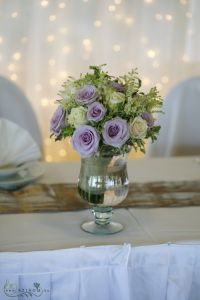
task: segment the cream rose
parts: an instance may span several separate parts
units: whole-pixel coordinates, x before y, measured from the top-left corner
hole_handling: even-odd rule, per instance
[[[117,92],[113,92],[110,97],[108,101],[108,103],[110,107],[114,106],[118,104],[123,104],[125,101],[125,95],[123,93]]]
[[[68,123],[76,128],[81,125],[83,125],[87,124],[86,113],[87,113],[87,109],[81,106],[81,107],[72,108],[71,112],[68,117]]]
[[[146,137],[146,133],[147,133],[148,126],[146,121],[140,117],[136,117],[129,126],[130,134],[133,140],[134,139],[142,139]]]

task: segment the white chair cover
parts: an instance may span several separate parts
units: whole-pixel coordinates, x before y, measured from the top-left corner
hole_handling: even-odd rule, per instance
[[[28,131],[37,143],[42,150],[42,138],[41,134],[36,117],[32,108],[28,100],[20,89],[20,88],[7,79],[0,76],[0,118],[4,118],[14,122],[15,123],[24,128]]]
[[[195,77],[197,78],[192,78],[185,81],[173,88],[164,101],[164,106],[163,108],[164,114],[159,114],[157,119],[157,123],[161,125],[160,135],[159,133],[158,140],[153,144],[149,144],[147,151],[147,155],[155,157],[168,156],[195,155],[200,155],[200,77]]]
[[[148,300],[199,300],[200,290],[200,245],[179,245],[165,244],[152,246],[132,247],[130,245],[118,246],[106,246],[86,248],[80,248],[54,251],[15,253],[0,253],[0,300],[14,299],[73,300]]]

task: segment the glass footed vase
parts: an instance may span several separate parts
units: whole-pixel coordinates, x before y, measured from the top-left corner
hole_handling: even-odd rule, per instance
[[[81,167],[78,182],[78,190],[80,195],[83,200],[88,202],[93,207],[92,211],[94,216],[94,221],[85,222],[80,226],[84,231],[95,234],[112,234],[120,231],[124,228],[122,224],[112,221],[113,207],[122,202],[126,198],[128,191],[128,184],[129,184],[127,172],[127,155],[107,156],[103,156],[87,158],[81,158]]]

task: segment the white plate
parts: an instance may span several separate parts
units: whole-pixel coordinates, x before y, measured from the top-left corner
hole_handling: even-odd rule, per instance
[[[20,170],[28,168],[27,167],[27,163],[24,163],[24,164],[20,166],[16,166],[15,168],[15,166],[6,168],[0,168],[0,180],[4,177],[8,177],[14,175],[20,171]]]
[[[17,171],[17,172],[12,175],[8,177],[0,177],[0,188],[5,189],[11,190],[16,189],[31,182],[35,180],[43,175],[45,170],[43,166],[38,162],[31,162],[24,165],[23,164],[23,168],[20,167]]]

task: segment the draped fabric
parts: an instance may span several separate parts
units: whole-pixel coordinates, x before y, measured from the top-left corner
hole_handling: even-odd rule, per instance
[[[57,93],[62,83],[68,75],[77,76],[82,72],[87,71],[89,65],[107,63],[107,70],[114,75],[119,75],[125,73],[132,68],[138,67],[139,73],[143,81],[144,90],[148,90],[152,85],[156,85],[164,96],[172,86],[184,79],[200,74],[200,31],[199,20],[200,2],[196,0],[111,0],[77,0],[73,1],[61,0],[1,0],[0,5],[0,74],[12,80],[21,87],[26,94],[37,115],[43,135],[46,157],[46,161],[76,158],[67,141],[58,144],[49,138],[49,120],[55,108],[54,101],[58,98]]]
[[[130,300],[134,299],[141,300],[174,300],[179,299],[184,300],[188,299],[193,300],[198,300],[200,293],[200,248],[199,244],[195,244],[180,244],[174,245],[170,244],[136,247],[131,247],[130,245],[116,246],[104,246],[53,251],[14,253],[0,253],[0,296],[1,300],[6,300],[12,297],[48,300],[63,300],[67,299],[76,300],[88,300],[99,299],[109,300],[113,299],[118,300]]]

